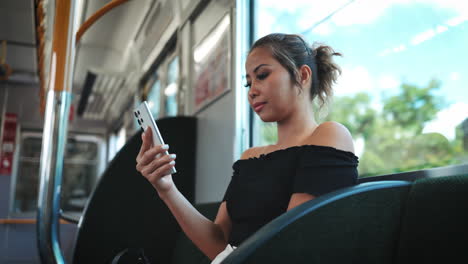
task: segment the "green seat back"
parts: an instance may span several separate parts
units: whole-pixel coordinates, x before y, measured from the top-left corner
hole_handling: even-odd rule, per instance
[[[468,175],[463,175],[459,176],[453,176],[424,179],[414,182],[409,194],[407,203],[402,221],[402,225],[399,246],[396,263],[400,264],[407,263],[468,263]]]
[[[354,194],[324,205],[314,210],[292,223],[269,240],[248,257],[244,263],[325,263],[329,264],[336,263],[392,263],[398,240],[402,207],[406,198],[410,185],[404,185],[396,187],[373,190]]]
[[[75,243],[73,258],[73,264],[102,263],[110,263],[115,256],[127,249],[144,249],[145,254],[151,262],[164,263],[170,262],[172,254],[180,228],[169,210],[152,186],[136,169],[136,158],[141,146],[141,133],[136,133],[127,141],[125,145],[117,154],[105,170],[92,194],[82,217]],[[173,178],[180,191],[192,202],[194,195],[195,163],[196,119],[191,117],[171,117],[158,120],[157,123],[166,142],[170,144],[170,152],[178,154],[176,167],[178,171]]]

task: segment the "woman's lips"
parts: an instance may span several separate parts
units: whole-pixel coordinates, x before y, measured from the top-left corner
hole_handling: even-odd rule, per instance
[[[258,103],[253,105],[255,113],[256,112],[257,112],[261,111],[264,106],[266,103]]]

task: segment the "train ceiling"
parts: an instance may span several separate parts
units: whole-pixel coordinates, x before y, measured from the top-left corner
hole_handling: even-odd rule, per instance
[[[85,34],[77,47],[74,84],[81,96],[79,106],[82,117],[88,119],[113,121],[121,117],[122,110],[133,102],[133,96],[137,91],[139,79],[148,68],[148,62],[153,62],[165,43],[176,31],[179,19],[178,1],[168,0],[140,0],[136,1],[130,1],[112,10],[95,23]],[[87,1],[83,6],[83,20],[93,14],[108,2],[103,0],[97,1]],[[93,79],[93,82],[85,82]]]
[[[98,20],[84,35],[76,47],[75,66],[72,92],[75,94],[75,103],[77,107],[87,79],[94,75],[94,81],[88,89],[86,104],[81,113],[81,118],[113,122],[120,117],[122,108],[128,105],[137,89],[139,79],[147,69],[150,62],[155,60],[162,47],[175,33],[180,20],[178,7],[186,0],[173,1],[169,0],[133,0],[125,3],[113,9]],[[53,24],[51,19],[54,9],[54,1],[44,0],[0,0],[0,25],[7,25],[0,27],[0,40],[7,40],[7,61],[13,70],[10,81],[26,82],[40,85],[39,70],[46,71],[44,75],[48,77],[47,68],[47,61],[50,54]],[[81,24],[102,7],[110,2],[109,0],[74,0],[79,2],[77,23]],[[44,19],[38,19],[37,3],[43,9]],[[43,41],[38,39],[37,29],[45,32]],[[190,5],[195,5],[201,1],[193,1]]]
[[[12,70],[12,75],[7,79],[14,82],[29,83],[38,83],[39,79],[37,73],[38,69],[36,47],[37,45],[36,36],[34,6],[34,1],[16,0],[0,0],[0,42],[7,41],[4,49],[0,49],[0,58],[3,58]]]

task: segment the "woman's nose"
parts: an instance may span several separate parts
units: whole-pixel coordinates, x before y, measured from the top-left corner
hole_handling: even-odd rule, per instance
[[[249,95],[250,99],[254,99],[257,95],[257,94],[253,92],[249,92]]]
[[[257,90],[256,86],[252,85],[254,84],[252,83],[248,93],[250,98],[253,99],[257,96],[258,96],[258,88]]]

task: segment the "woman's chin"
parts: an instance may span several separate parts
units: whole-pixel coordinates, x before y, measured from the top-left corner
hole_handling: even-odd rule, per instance
[[[277,119],[271,116],[265,114],[259,113],[258,114],[259,118],[264,122],[276,122],[277,120]]]

